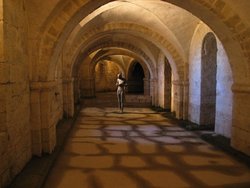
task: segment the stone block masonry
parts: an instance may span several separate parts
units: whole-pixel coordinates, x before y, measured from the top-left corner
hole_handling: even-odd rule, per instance
[[[0,187],[4,187],[8,185],[13,178],[21,171],[24,166],[31,158],[31,146],[30,123],[30,108],[28,67],[27,40],[27,22],[25,13],[23,9],[22,9],[24,1],[1,1],[1,9],[6,8],[1,12],[0,35],[0,162]]]

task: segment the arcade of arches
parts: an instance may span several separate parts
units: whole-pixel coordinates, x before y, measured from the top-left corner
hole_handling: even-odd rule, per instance
[[[247,155],[250,155],[250,31],[250,1],[246,0],[106,0],[17,0],[0,0],[1,15],[0,34],[0,166],[0,187],[7,185],[23,168],[33,156],[41,156],[45,153],[52,153],[56,145],[56,124],[65,117],[73,117],[76,112],[76,105],[84,97],[95,97],[97,92],[115,92],[115,81],[117,73],[121,72],[128,81],[128,93],[149,97],[151,105],[171,110],[177,119],[190,121],[201,126],[214,125],[215,133],[230,138],[231,146]]]

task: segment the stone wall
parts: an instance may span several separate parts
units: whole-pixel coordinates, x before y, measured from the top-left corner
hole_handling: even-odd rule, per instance
[[[250,128],[249,124],[250,120],[249,112],[250,106],[250,86],[248,85],[244,85],[234,84],[233,87],[233,102],[234,100],[233,109],[232,129],[231,144],[232,146],[238,150],[250,156]]]
[[[151,101],[151,96],[147,95],[136,95],[128,94],[127,96],[126,94],[125,105],[125,106],[134,107],[151,107],[152,99]]]
[[[95,95],[95,85],[93,76],[90,72],[91,66],[90,67],[91,62],[91,58],[87,57],[82,63],[80,67],[79,73],[80,83],[80,96],[83,97],[94,97]]]
[[[158,105],[163,108],[165,108],[165,61],[164,63],[165,58],[164,56],[160,56],[158,62],[158,88],[157,86],[158,92],[158,100],[159,104]]]
[[[100,92],[115,91],[116,89],[116,85],[117,74],[120,72],[118,67],[113,62],[109,61],[105,61],[97,64],[95,68],[95,86],[96,92]]]
[[[17,173],[19,173],[24,166],[31,158],[31,137],[29,120],[30,122],[29,73],[27,46],[28,40],[28,27],[25,9],[25,4],[23,0],[15,1],[6,1],[0,0],[0,12],[1,16],[0,20],[0,187],[5,187]]]

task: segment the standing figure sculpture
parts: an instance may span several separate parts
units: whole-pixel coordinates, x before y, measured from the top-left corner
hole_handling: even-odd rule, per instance
[[[123,113],[125,98],[125,87],[127,86],[126,81],[126,79],[122,77],[122,75],[120,72],[117,76],[117,83],[116,81],[117,90],[118,106],[120,110],[121,113]]]

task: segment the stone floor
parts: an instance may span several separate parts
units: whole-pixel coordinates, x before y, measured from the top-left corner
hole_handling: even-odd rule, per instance
[[[176,122],[163,116],[148,108],[126,108],[124,114],[118,113],[117,109],[113,107],[93,107],[89,106],[82,109],[68,138],[64,147],[51,170],[45,183],[43,188],[67,188],[71,187],[78,188],[156,188],[195,187],[199,188],[208,187],[250,187],[250,169],[230,156],[212,146],[199,138],[195,132],[190,132],[178,126]]]

